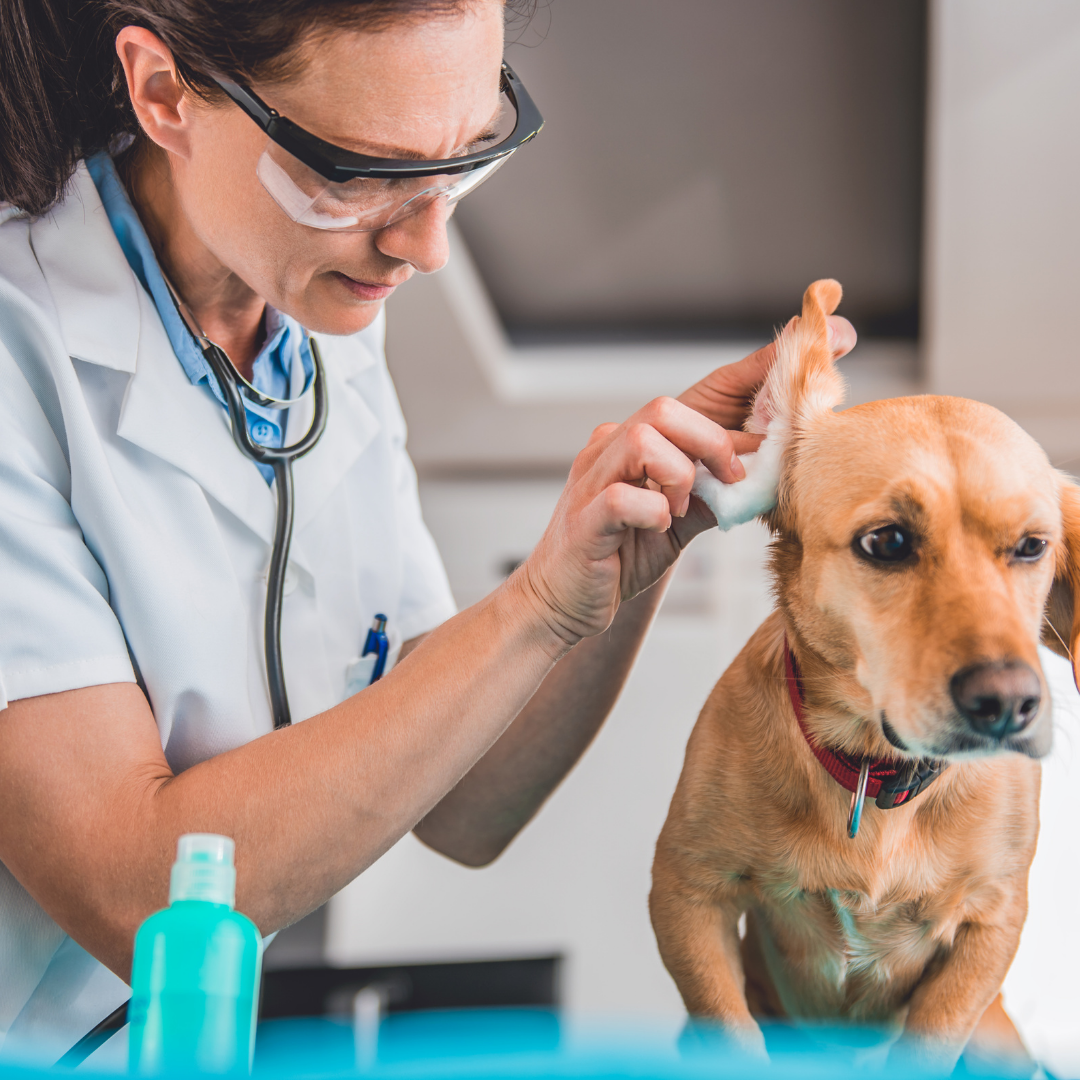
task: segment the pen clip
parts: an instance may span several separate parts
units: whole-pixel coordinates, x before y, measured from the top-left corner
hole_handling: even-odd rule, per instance
[[[389,642],[385,630],[388,620],[384,614],[376,614],[371,628],[369,629],[361,656],[366,656],[375,653],[376,659],[368,686],[379,680],[384,672],[388,654]]]

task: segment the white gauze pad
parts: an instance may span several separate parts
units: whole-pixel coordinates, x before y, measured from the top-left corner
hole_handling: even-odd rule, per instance
[[[766,438],[757,452],[739,456],[747,474],[744,479],[734,484],[726,484],[718,479],[702,464],[698,462],[692,493],[702,499],[716,518],[719,528],[725,531],[775,507],[781,470],[781,458],[783,442],[780,438]]]

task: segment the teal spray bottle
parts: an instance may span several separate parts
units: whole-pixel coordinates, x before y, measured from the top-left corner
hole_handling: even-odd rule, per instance
[[[230,838],[212,834],[187,834],[179,838],[177,859],[172,868],[169,907],[150,916],[136,933],[129,1012],[129,1072],[140,1075],[207,1073],[245,1075],[251,1071],[262,956],[262,938],[254,922],[235,910],[234,843]]]

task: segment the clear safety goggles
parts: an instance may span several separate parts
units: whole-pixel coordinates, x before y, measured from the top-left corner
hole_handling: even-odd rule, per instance
[[[269,137],[256,168],[261,183],[278,205],[295,222],[323,230],[362,232],[381,229],[420,211],[438,199],[450,206],[484,182],[519,148],[535,136],[543,126],[543,118],[513,70],[503,62],[501,82],[503,106],[494,125],[492,144],[483,150],[444,160],[383,159],[355,153],[318,138],[268,107],[249,88],[218,77],[213,80]]]

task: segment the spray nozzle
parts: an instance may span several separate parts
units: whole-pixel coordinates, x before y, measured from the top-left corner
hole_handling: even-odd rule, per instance
[[[235,906],[235,892],[234,841],[223,835],[194,833],[181,836],[178,842],[177,858],[172,868],[170,883],[170,904],[179,900],[194,900]]]

